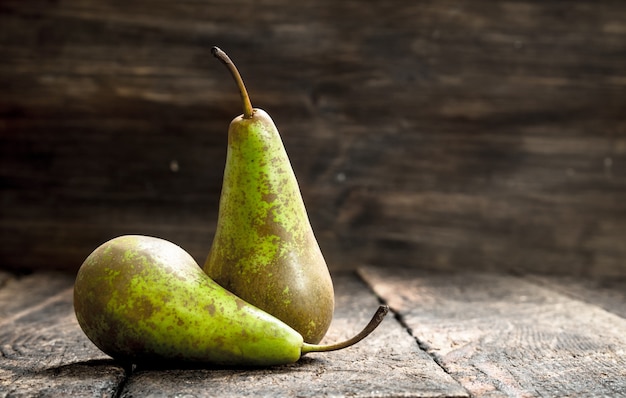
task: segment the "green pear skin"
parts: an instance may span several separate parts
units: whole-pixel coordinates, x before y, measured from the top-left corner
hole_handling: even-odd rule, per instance
[[[75,313],[80,326],[91,341],[104,352],[114,358],[134,363],[157,360],[166,360],[207,363],[232,366],[266,366],[296,362],[302,356],[303,340],[300,334],[274,317],[249,304],[221,287],[207,276],[191,256],[179,246],[165,240],[151,237],[130,235],[116,238],[104,243],[86,258],[77,275],[74,292]]]
[[[252,117],[247,118],[242,115],[232,120],[228,132],[228,146],[216,233],[204,267],[205,272],[219,284],[243,299],[277,317],[299,332],[307,343],[317,343],[324,337],[332,320],[334,308],[334,291],[329,271],[311,227],[298,184],[277,128],[268,114],[260,109],[254,109]]]

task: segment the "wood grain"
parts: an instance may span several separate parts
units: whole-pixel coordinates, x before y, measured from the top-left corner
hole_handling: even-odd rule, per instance
[[[64,274],[38,273],[38,274],[9,280],[0,290],[0,397],[50,397],[61,396],[84,397],[113,397],[125,376],[124,369],[116,365],[96,348],[81,331],[74,315],[72,303],[73,277]]]
[[[626,276],[626,120],[626,3],[619,1],[473,1],[446,0],[411,2],[392,0],[364,5],[361,1],[269,2],[152,2],[3,0],[0,7],[0,261],[7,269],[77,269],[87,254],[105,240],[126,233],[147,233],[175,241],[203,262],[213,235],[224,162],[228,121],[241,112],[233,82],[208,50],[217,43],[238,63],[255,105],[268,110],[278,125],[299,180],[317,237],[333,270],[352,269],[363,263],[446,269],[514,270],[574,275]]]
[[[425,349],[457,380],[475,397],[585,396],[626,396],[626,319],[595,306],[560,294],[518,277],[474,272],[430,272],[411,269],[394,269],[363,267],[359,272],[381,298],[390,304]]]

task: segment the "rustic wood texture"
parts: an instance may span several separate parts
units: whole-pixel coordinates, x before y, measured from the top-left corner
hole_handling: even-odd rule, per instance
[[[271,396],[308,397],[331,396],[375,397],[469,397],[465,389],[432,360],[391,314],[368,339],[344,351],[324,354],[312,354],[293,365],[257,370],[190,369],[128,370],[129,374],[89,342],[80,329],[73,314],[71,292],[73,277],[56,274],[37,274],[33,276],[12,279],[0,288],[0,397],[62,396],[83,397],[162,397],[185,396],[208,397]],[[351,274],[336,276],[337,302],[336,315],[326,340],[335,341],[349,337],[367,323],[379,303],[377,299],[356,276]]]
[[[280,129],[302,188],[313,226],[332,269],[341,270],[368,263],[448,269],[519,270],[577,275],[626,275],[626,189],[626,4],[622,1],[473,1],[445,0],[410,2],[394,0],[364,4],[355,0],[220,2],[188,0],[158,2],[3,0],[0,9],[0,264],[11,269],[57,268],[75,270],[90,251],[107,239],[129,232],[167,237],[184,247],[203,262],[213,234],[224,162],[227,124],[241,110],[234,84],[221,65],[209,55],[210,45],[220,45],[235,60],[245,78],[254,104],[269,111]]]
[[[626,319],[590,304],[573,299],[519,277],[473,272],[431,272],[413,269],[392,269],[364,267],[359,272],[375,291],[392,307],[424,348],[456,379],[475,397],[585,396],[589,397],[626,396]]]
[[[97,397],[114,396],[125,376],[124,370],[96,348],[81,331],[74,315],[72,304],[72,292],[74,277],[62,274],[39,273],[35,275],[9,279],[4,285],[0,285],[0,397]]]

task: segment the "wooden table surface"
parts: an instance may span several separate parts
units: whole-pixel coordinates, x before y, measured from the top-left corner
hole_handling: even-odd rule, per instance
[[[432,271],[361,266],[357,274],[343,273],[334,276],[337,300],[336,314],[326,341],[340,340],[364,326],[380,302],[386,302],[393,310],[383,323],[368,339],[344,351],[309,355],[296,364],[266,369],[188,369],[154,370],[136,368],[126,369],[99,351],[80,330],[73,313],[72,302],[73,275],[64,273],[37,273],[21,276],[0,271],[0,397],[42,396],[115,397],[287,396],[292,397],[334,396],[380,397],[497,397],[626,396],[626,280],[589,280],[540,276]]]

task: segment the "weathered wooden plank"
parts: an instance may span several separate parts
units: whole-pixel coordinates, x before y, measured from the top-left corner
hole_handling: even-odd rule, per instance
[[[427,351],[475,397],[563,396],[626,396],[626,320],[599,307],[575,300],[517,277],[473,272],[433,272],[416,270],[363,267],[359,273],[387,303],[398,312],[400,317]]]
[[[390,314],[374,333],[361,343],[346,350],[306,357],[296,364],[269,369],[249,370],[190,369],[180,370],[139,370],[132,375],[124,387],[121,397],[149,396],[154,397],[178,396],[261,397],[308,397],[331,396],[376,397],[468,397],[467,392],[418,347],[416,342]],[[366,323],[378,304],[376,297],[353,275],[334,276],[337,301],[335,318],[325,341],[335,341],[349,337]]]
[[[46,273],[40,273],[10,280],[0,290],[0,397],[51,397],[60,396],[97,397],[114,396],[125,375],[124,369],[114,363],[91,343],[79,328],[73,312],[72,297],[73,277],[69,275]]]
[[[0,200],[0,261],[5,267],[77,269],[83,258],[101,242],[121,233],[151,233],[177,242],[201,261],[208,250],[214,226],[223,169],[228,121],[241,111],[232,81],[209,53],[209,45],[221,45],[240,66],[255,105],[266,109],[277,123],[293,163],[321,246],[333,269],[351,268],[360,263],[403,264],[449,268],[515,269],[583,274],[624,275],[626,220],[626,78],[626,2],[615,0],[528,1],[446,0],[363,2],[359,0],[298,2],[284,0],[211,2],[180,0],[175,2],[78,0],[71,1],[3,0],[0,4]]]
[[[531,281],[542,284],[548,289],[552,289],[575,298],[598,306],[606,310],[614,313],[626,319],[626,279],[622,278],[588,278],[572,277],[567,275],[559,276],[535,275],[524,276]]]

